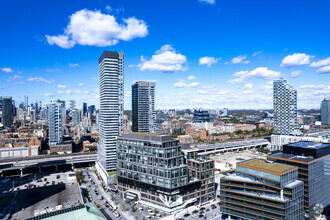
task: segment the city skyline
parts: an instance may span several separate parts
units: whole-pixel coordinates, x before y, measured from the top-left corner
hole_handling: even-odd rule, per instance
[[[98,67],[97,59],[104,50],[122,52],[126,54],[124,68],[125,74],[125,109],[131,109],[131,83],[140,80],[155,80],[157,84],[155,109],[214,108],[247,109],[272,109],[272,80],[283,77],[298,90],[298,108],[320,108],[321,101],[330,96],[330,55],[327,40],[330,36],[330,30],[325,28],[330,17],[327,12],[330,8],[330,3],[326,1],[312,3],[308,1],[290,2],[279,1],[271,2],[254,1],[247,3],[243,1],[205,1],[191,0],[188,11],[184,2],[176,3],[174,8],[172,1],[160,2],[145,2],[149,7],[134,2],[124,1],[102,2],[71,2],[63,8],[64,2],[46,3],[40,1],[18,3],[14,1],[1,3],[0,11],[1,23],[7,33],[1,36],[0,87],[2,96],[12,96],[17,105],[24,100],[24,96],[29,96],[29,104],[39,100],[46,104],[51,100],[76,100],[79,107],[84,101],[99,108]],[[25,59],[17,59],[17,54],[21,54]],[[102,21],[102,29],[95,25]],[[193,16],[198,13],[204,16]]]

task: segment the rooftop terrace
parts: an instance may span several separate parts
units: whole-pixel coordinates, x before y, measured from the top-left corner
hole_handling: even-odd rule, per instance
[[[293,166],[286,165],[282,164],[272,163],[267,163],[266,161],[259,159],[250,159],[252,160],[248,160],[238,163],[237,166],[243,165],[251,167],[252,169],[255,168],[261,169],[266,171],[270,171],[280,173],[284,173],[282,172],[288,171],[294,168]]]

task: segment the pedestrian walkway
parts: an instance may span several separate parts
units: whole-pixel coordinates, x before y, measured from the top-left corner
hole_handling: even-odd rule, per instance
[[[105,199],[113,206],[117,207],[118,209],[118,213],[126,219],[129,220],[135,220],[134,216],[131,216],[129,213],[121,211],[120,207],[116,206],[112,200],[111,201],[111,197],[109,193],[105,191],[104,190],[102,186],[102,182],[99,180],[94,172],[91,172],[91,176],[92,174],[94,181],[95,179],[95,183],[99,186],[100,191]]]

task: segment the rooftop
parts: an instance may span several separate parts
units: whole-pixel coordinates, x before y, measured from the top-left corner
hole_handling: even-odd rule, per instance
[[[252,168],[252,169],[255,168],[261,169],[266,171],[270,171],[280,173],[284,173],[282,172],[288,171],[294,168],[293,166],[286,165],[282,164],[272,163],[268,163],[264,160],[258,159],[250,159],[252,160],[248,160],[238,163],[237,166],[241,165],[240,164],[248,166]]]
[[[20,190],[17,195],[15,199],[17,203],[13,211],[13,219],[24,219],[33,217],[36,210],[42,211],[46,209],[46,207],[53,208],[60,205],[64,207],[70,207],[75,204],[76,205],[83,202],[81,199],[80,190],[78,184],[74,183],[75,184],[61,184],[42,187]]]
[[[43,219],[52,220],[78,220],[82,219],[99,220],[105,220],[106,218],[98,209],[93,203],[87,203],[85,204],[57,211],[51,213],[47,213],[42,215],[31,218],[31,220]]]
[[[176,139],[172,138],[172,136],[170,135],[164,135],[157,133],[135,132],[137,133],[125,133],[120,137],[117,138],[120,139],[127,139],[132,140],[147,141],[164,142],[166,142],[175,140],[179,141]]]
[[[278,157],[280,158],[294,160],[304,162],[310,162],[314,160],[315,160],[315,158],[304,156],[295,155],[283,153],[276,153],[269,156],[274,157]]]
[[[330,146],[330,144],[324,143],[317,143],[304,141],[300,141],[300,142],[289,144],[287,145],[290,146],[303,148],[312,149],[318,149],[325,148]]]

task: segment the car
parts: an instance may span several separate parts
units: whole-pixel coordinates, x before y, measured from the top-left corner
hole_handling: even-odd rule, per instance
[[[220,198],[222,196],[218,195],[217,194],[217,198]]]
[[[56,179],[60,179],[60,175],[58,175],[57,174]]]
[[[118,212],[114,212],[113,215],[118,218],[120,216]]]
[[[221,204],[221,202],[216,203],[220,206]]]
[[[195,214],[199,212],[198,210],[193,210],[192,213]]]
[[[184,214],[184,216],[185,218],[191,216],[189,215],[191,214],[188,213]]]
[[[216,207],[213,203],[211,206],[212,209],[216,209]]]
[[[192,219],[193,218],[197,217],[197,214],[191,214]]]
[[[200,210],[200,211],[204,211],[206,208],[205,207],[201,207]]]
[[[207,212],[211,210],[209,209],[204,210]]]
[[[204,215],[201,214],[197,216],[200,218],[204,218]]]
[[[44,178],[44,181],[47,181],[47,178]]]

